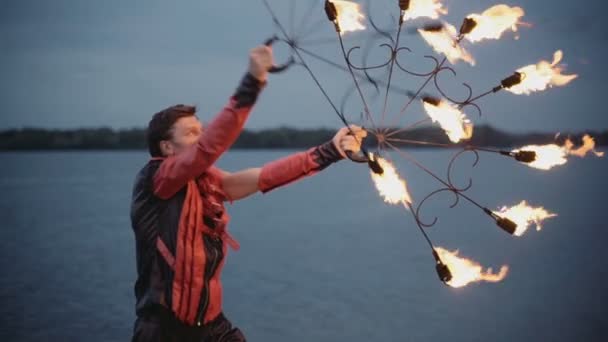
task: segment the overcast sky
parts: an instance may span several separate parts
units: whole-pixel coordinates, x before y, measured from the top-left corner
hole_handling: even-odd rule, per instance
[[[0,12],[0,129],[25,127],[64,128],[110,126],[115,128],[144,127],[154,112],[176,103],[199,105],[201,118],[206,121],[221,108],[233,91],[246,68],[248,50],[277,31],[260,0],[222,1],[187,0],[176,1],[160,0],[55,0],[51,1],[3,0]],[[512,32],[499,41],[489,41],[468,47],[478,63],[474,68],[462,63],[455,64],[459,81],[471,84],[477,93],[490,89],[517,68],[543,59],[551,61],[554,50],[562,49],[568,73],[576,73],[580,77],[567,86],[528,96],[518,96],[502,92],[478,101],[484,112],[482,119],[468,112],[474,122],[491,124],[511,131],[572,131],[608,129],[606,109],[608,30],[602,23],[608,7],[603,1],[564,1],[517,0],[503,3],[524,7],[526,14],[523,20],[532,26],[520,28],[517,41]],[[300,68],[270,78],[268,85],[246,127],[256,129],[287,125],[304,128],[317,127],[338,127],[340,122],[307,74]],[[305,40],[303,46],[340,63],[337,41],[321,44],[312,42],[318,38],[336,38],[319,5],[315,7],[310,18],[305,16],[309,1],[298,0],[293,16],[288,5],[295,0],[269,0],[289,29],[293,25]],[[338,105],[344,91],[351,83],[349,75],[320,63],[311,61],[311,65]],[[458,27],[466,13],[479,13],[497,2],[486,0],[446,0],[449,14],[444,18]],[[431,52],[416,35],[404,33],[403,44],[415,50],[407,60],[412,69],[423,70],[429,66],[421,56]],[[385,27],[390,26],[389,14],[396,11],[396,0],[374,0],[373,17]],[[394,82],[403,88],[414,89],[422,83],[420,79],[398,75]],[[394,94],[387,116],[397,111],[406,99]],[[361,106],[356,97],[349,101],[350,115],[355,121]],[[399,124],[420,118],[419,107],[414,107]],[[351,47],[357,35],[346,36],[345,43]],[[374,114],[379,118],[381,106],[372,105]],[[310,28],[311,33],[303,34],[301,22]],[[446,74],[447,89],[452,89],[450,77]],[[277,48],[277,59],[285,55]],[[463,94],[459,87],[454,96]],[[366,88],[366,96],[374,92]]]

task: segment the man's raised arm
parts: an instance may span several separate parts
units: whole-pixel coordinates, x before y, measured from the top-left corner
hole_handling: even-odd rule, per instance
[[[205,171],[235,142],[242,130],[246,120],[259,94],[266,82],[267,69],[272,65],[272,54],[270,48],[265,46],[261,46],[251,51],[249,71],[243,78],[235,93],[221,112],[212,120],[196,143],[177,155],[170,156],[164,159],[154,177],[154,193],[159,197],[165,199],[171,197],[189,181]]]

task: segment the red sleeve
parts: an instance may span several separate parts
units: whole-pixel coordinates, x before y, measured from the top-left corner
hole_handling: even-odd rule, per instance
[[[238,101],[234,96],[228,104],[214,119],[205,130],[198,142],[179,154],[165,158],[154,176],[154,194],[163,199],[169,199],[191,179],[195,178],[209,168],[237,139],[251,110],[253,104],[246,106],[239,105]]]
[[[266,164],[262,168],[258,182],[258,189],[264,193],[299,180],[304,177],[313,175],[329,166],[329,165],[343,158],[332,141],[328,142],[306,151],[293,154]]]

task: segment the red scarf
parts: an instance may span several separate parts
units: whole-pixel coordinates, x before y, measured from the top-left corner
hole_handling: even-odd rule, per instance
[[[225,221],[213,230],[204,225],[203,220],[204,209],[200,191],[196,180],[192,179],[186,184],[186,193],[179,220],[176,247],[176,253],[174,257],[161,239],[157,238],[157,247],[161,254],[174,271],[174,276],[172,286],[172,310],[181,321],[194,325],[204,283],[204,275],[206,260],[203,238],[203,234],[208,234],[220,239],[234,250],[240,249],[238,242],[227,233]],[[205,187],[203,182],[208,182],[204,178],[200,187]],[[160,160],[165,159],[156,157],[151,160]]]
[[[180,218],[177,238],[172,297],[172,309],[179,319],[190,324],[194,324],[204,283],[204,273],[206,261],[203,239],[203,234],[209,234],[220,238],[234,250],[238,250],[240,246],[227,232],[224,225],[220,225],[217,230],[213,230],[203,225],[203,202],[196,181],[192,180],[187,183],[187,190]]]

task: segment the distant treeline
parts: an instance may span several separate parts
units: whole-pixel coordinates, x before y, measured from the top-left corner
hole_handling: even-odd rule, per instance
[[[6,151],[11,150],[111,150],[146,149],[145,129],[127,129],[115,130],[108,128],[57,130],[26,128],[0,131],[0,150]],[[239,149],[294,149],[311,147],[329,140],[335,133],[336,129],[297,129],[286,127],[256,131],[244,130],[233,147]],[[477,126],[474,131],[473,138],[469,141],[459,145],[468,144],[477,146],[514,147],[532,144],[544,144],[556,142],[562,144],[566,138],[570,137],[576,145],[580,144],[580,140],[583,134],[589,134],[595,138],[597,145],[603,146],[608,145],[608,131],[596,132],[562,133],[557,137],[552,133],[532,133],[522,134],[510,133],[496,129],[490,126]],[[398,139],[444,144],[450,143],[444,132],[436,127],[419,127],[390,137]],[[408,147],[425,147],[425,145],[392,141],[393,145]],[[374,138],[366,139],[366,144],[375,145]]]

